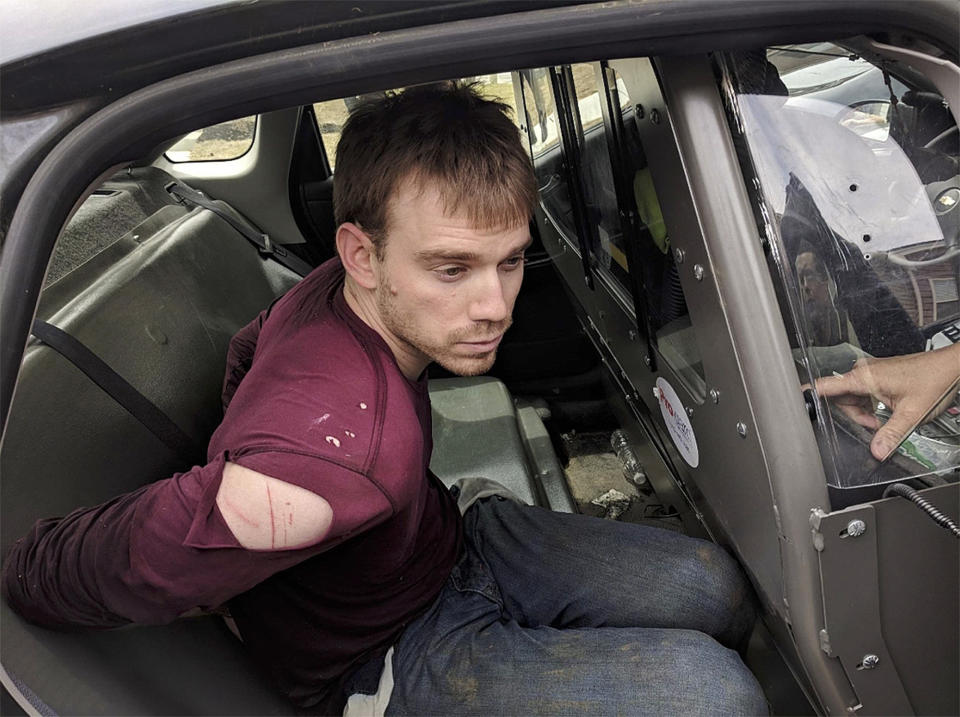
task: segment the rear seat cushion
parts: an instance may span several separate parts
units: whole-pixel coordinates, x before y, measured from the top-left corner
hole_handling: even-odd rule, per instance
[[[488,376],[431,380],[429,385],[433,419],[433,437],[434,447],[430,468],[449,487],[462,478],[481,477],[491,479],[505,486],[524,502],[533,506],[539,502],[518,426],[513,400],[503,383]]]

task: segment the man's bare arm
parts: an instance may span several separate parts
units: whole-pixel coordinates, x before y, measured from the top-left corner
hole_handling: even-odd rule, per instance
[[[325,537],[333,521],[333,512],[329,503],[316,493],[231,462],[226,462],[216,503],[227,525],[242,547],[253,550],[280,550],[314,545]]]

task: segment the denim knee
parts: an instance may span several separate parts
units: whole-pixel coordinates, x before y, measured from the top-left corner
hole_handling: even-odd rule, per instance
[[[692,714],[741,715],[767,715],[769,711],[766,699],[756,679],[736,653],[705,634],[694,631],[678,630],[672,638],[676,640],[673,665],[673,677],[675,681],[679,711]]]
[[[696,548],[696,558],[699,562],[698,568],[705,577],[703,584],[716,601],[720,623],[713,635],[723,645],[738,650],[745,648],[746,642],[756,618],[756,610],[753,589],[740,565],[727,550],[713,543],[702,541]]]

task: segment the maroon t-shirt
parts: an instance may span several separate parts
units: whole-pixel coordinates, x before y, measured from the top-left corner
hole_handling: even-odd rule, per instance
[[[424,610],[439,592],[456,559],[461,541],[459,512],[450,494],[428,470],[431,447],[430,409],[425,376],[414,382],[404,377],[385,341],[354,314],[343,298],[343,271],[338,259],[322,265],[233,338],[223,393],[226,416],[209,443],[208,463],[94,508],[78,510],[62,519],[40,521],[14,548],[4,565],[3,590],[12,606],[31,621],[54,627],[73,625],[108,627],[129,623],[164,623],[195,607],[211,608],[228,602],[246,644],[289,696],[300,705],[336,704],[340,698],[338,680],[353,668],[383,653],[410,621]],[[334,513],[331,528],[319,543],[294,549],[255,551],[240,547],[215,504],[224,463],[228,460],[315,492],[328,501]]]

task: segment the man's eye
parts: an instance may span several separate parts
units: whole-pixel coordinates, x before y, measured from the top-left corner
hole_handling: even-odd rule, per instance
[[[515,268],[523,264],[524,258],[523,254],[517,256],[511,257],[504,261],[503,264],[506,268],[511,269]]]
[[[442,280],[450,280],[459,278],[463,274],[464,270],[463,267],[451,266],[449,267],[443,267],[435,270]]]

